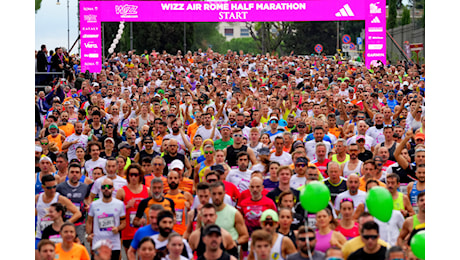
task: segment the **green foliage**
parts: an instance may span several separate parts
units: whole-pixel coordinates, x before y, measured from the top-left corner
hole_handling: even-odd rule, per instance
[[[323,47],[323,52],[329,54],[336,53],[337,33],[337,26],[336,22],[295,22],[293,26],[293,33],[292,33],[286,37],[284,49],[285,53],[289,53],[293,50],[295,54],[308,54],[315,53],[314,48],[315,44],[321,44]]]
[[[401,19],[401,25],[411,24],[409,23],[411,23],[410,10],[405,6],[404,5]]]
[[[260,50],[260,52],[276,52],[278,49],[287,38],[287,37],[293,33],[292,29],[293,29],[294,22],[247,22],[246,25],[252,38],[253,38]]]
[[[229,48],[230,50],[239,52],[239,50],[243,50],[245,54],[246,53],[251,53],[255,54],[260,53],[260,51],[258,47],[256,42],[253,38],[249,37],[245,38],[235,38],[230,41],[226,42],[225,43],[221,49],[216,51],[222,53],[226,53],[226,52]]]
[[[397,23],[396,24],[397,12],[397,0],[388,0],[389,4],[389,14],[387,20],[387,29],[391,29],[396,27]]]
[[[211,46],[213,50],[220,50],[225,43],[225,37],[219,33],[217,29],[218,23],[193,23],[194,29],[193,42],[191,50],[198,50],[196,49],[201,48],[204,50]]]
[[[37,13],[37,11],[41,8],[41,4],[42,0],[35,0],[35,13]]]

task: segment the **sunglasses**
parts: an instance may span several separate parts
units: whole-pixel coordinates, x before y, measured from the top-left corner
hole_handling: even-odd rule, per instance
[[[274,224],[273,220],[267,220],[263,222],[263,226],[270,225],[268,226],[273,226]]]
[[[343,258],[335,257],[330,257],[326,258],[326,260],[343,260]]]
[[[243,137],[243,135],[241,134],[235,134],[232,136],[237,137]]]
[[[295,167],[306,167],[306,164],[295,164]]]
[[[306,126],[298,126],[298,128],[306,128]]]
[[[160,166],[164,164],[159,163],[155,163],[152,165],[156,166]]]
[[[57,185],[53,185],[55,186],[45,186],[45,188],[49,190],[54,189],[56,189]]]
[[[269,122],[271,123],[269,124],[275,124],[276,123],[277,125],[278,121],[274,120],[273,120]]]
[[[105,185],[101,185],[101,190],[107,189],[111,189],[114,187],[111,185],[107,184]]]
[[[48,141],[47,143],[40,142],[42,146],[43,145],[48,145]]]
[[[378,235],[362,235],[362,237],[366,240],[370,239],[375,240],[378,238]]]
[[[207,182],[210,183],[215,182],[218,180],[216,179],[208,179]]]
[[[132,173],[130,174],[129,175],[129,176],[136,177],[140,176],[139,175],[138,173]]]
[[[298,240],[304,242],[305,242],[307,237],[299,237]],[[313,241],[316,237],[308,237],[309,242],[310,241]]]
[[[213,154],[215,152],[211,151],[205,151],[204,154]]]
[[[144,142],[144,144],[152,144],[154,142],[149,141],[148,142]]]

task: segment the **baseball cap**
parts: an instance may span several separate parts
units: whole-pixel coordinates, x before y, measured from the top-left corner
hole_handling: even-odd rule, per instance
[[[182,169],[184,168],[184,165],[182,161],[177,159],[173,160],[171,164],[170,164],[168,168],[170,169],[168,170],[172,170],[177,168]]]
[[[414,138],[414,140],[421,139],[425,140],[425,134],[421,133],[417,133]]]
[[[41,146],[37,145],[35,145],[35,152],[42,152],[43,150]]]
[[[114,139],[110,137],[107,137],[104,141],[104,143],[108,141],[110,141],[115,144]]]
[[[297,157],[296,163],[303,163],[308,164],[308,159],[304,157],[299,157],[298,159]]]
[[[113,247],[111,241],[107,239],[103,239],[98,241],[97,241],[93,247],[94,250],[96,250],[102,247],[102,246],[106,246],[110,249],[114,248]]]
[[[118,148],[119,150],[125,148],[130,149],[134,148],[130,145],[129,144],[129,143],[125,141],[121,142],[118,146]]]
[[[153,143],[153,139],[152,136],[145,136],[143,140],[144,142],[147,141],[152,141]]]
[[[356,139],[356,140],[363,139],[365,140],[365,136],[361,135],[358,135]]]
[[[225,168],[220,164],[215,165],[211,166],[211,171],[216,171],[222,173],[226,172],[225,171]]]
[[[45,160],[51,163],[52,164],[53,164],[52,159],[51,161],[50,157],[46,156],[42,156],[39,161],[40,162],[44,161]]]
[[[98,86],[100,85],[96,82],[92,82],[92,86]]]
[[[278,222],[279,218],[278,220],[278,215],[275,211],[271,209],[266,209],[268,210],[265,210],[262,214],[260,218],[260,222],[266,221],[267,217],[271,217],[271,218],[274,222]]]
[[[263,147],[259,149],[258,150],[258,154],[263,155],[270,155],[270,151],[268,147]]]
[[[50,129],[54,128],[59,130],[59,129],[56,123],[51,123],[49,127],[47,128]]]
[[[167,117],[176,117],[176,115],[174,114],[168,114]]]
[[[402,85],[403,86],[409,86],[409,83],[406,81],[404,81]]]
[[[212,233],[216,233],[220,236],[222,235],[221,233],[221,229],[218,225],[214,224],[211,224],[207,226],[204,230],[204,231],[203,235],[206,236]]]
[[[271,116],[273,117],[270,117],[269,121],[276,120],[278,122],[279,121],[277,117],[275,116]]]

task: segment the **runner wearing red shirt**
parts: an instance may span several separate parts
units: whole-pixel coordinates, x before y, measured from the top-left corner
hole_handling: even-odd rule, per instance
[[[327,166],[327,165],[331,160],[328,159],[326,153],[327,149],[325,145],[317,145],[316,148],[316,158],[318,158],[310,163],[312,163],[316,166],[323,176],[324,178],[328,178],[328,176],[326,172]]]
[[[255,229],[260,228],[260,221],[259,221],[263,211],[267,209],[272,209],[277,212],[276,204],[269,198],[263,195],[262,194],[263,186],[263,182],[260,177],[254,176],[251,180],[249,184],[249,189],[251,193],[251,197],[242,200],[238,207],[237,207],[243,215],[247,229],[250,235]]]

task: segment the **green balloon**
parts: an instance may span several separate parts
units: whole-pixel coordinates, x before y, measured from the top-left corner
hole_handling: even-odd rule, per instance
[[[383,222],[388,222],[392,216],[393,206],[393,199],[391,193],[387,189],[380,186],[377,186],[368,191],[366,200],[366,204],[370,214],[379,220]]]
[[[316,181],[312,181],[306,185],[304,189],[301,190],[300,195],[300,199],[301,205],[307,212],[312,213],[316,213],[327,207],[328,203],[330,200],[330,192],[328,187],[322,182]]]
[[[410,242],[411,249],[415,256],[420,259],[424,260],[425,258],[425,230],[421,230],[423,231],[420,231],[413,236]]]

